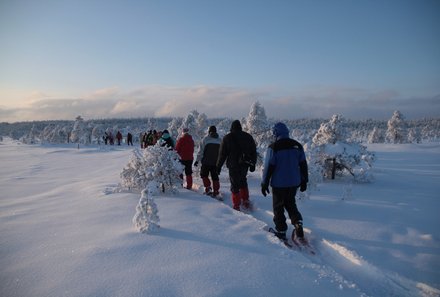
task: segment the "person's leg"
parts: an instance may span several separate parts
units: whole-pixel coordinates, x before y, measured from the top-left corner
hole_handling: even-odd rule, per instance
[[[241,180],[242,176],[241,178],[240,168],[230,168],[229,171],[229,175],[231,187],[230,189],[232,194],[231,195],[233,207],[236,210],[240,210],[241,199],[239,191],[240,191]]]
[[[205,187],[205,194],[207,194],[211,192],[211,183],[209,177],[208,177],[210,170],[209,166],[204,165],[202,164],[200,172],[200,177],[202,178],[204,189]]]
[[[285,233],[287,231],[288,227],[286,223],[286,218],[284,212],[284,203],[287,192],[285,188],[279,188],[273,187],[272,189],[273,205],[273,209],[274,215],[273,220],[275,225],[276,231]]]
[[[302,224],[302,220],[303,220],[302,216],[297,207],[296,202],[296,198],[295,198],[297,191],[298,187],[290,187],[292,188],[287,188],[287,195],[286,193],[284,204],[287,211],[292,224],[295,228],[295,232],[297,237],[301,238],[305,236],[304,235]]]

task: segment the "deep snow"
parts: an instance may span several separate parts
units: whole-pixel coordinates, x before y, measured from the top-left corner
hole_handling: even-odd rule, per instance
[[[267,224],[272,225],[271,199],[261,196],[259,186],[259,173],[253,173],[249,178],[251,197],[257,209],[251,215],[231,210],[226,169],[221,174],[224,203],[184,189],[176,195],[158,196],[155,200],[159,210],[161,228],[153,234],[143,234],[136,231],[131,222],[140,194],[111,192],[119,182],[119,174],[128,161],[132,149],[125,147],[81,147],[62,145],[23,145],[6,138],[0,145],[0,285],[0,296],[209,296],[440,296],[440,245],[439,216],[440,144],[402,145],[369,145],[368,150],[376,152],[378,159],[374,168],[375,182],[368,184],[353,184],[347,179],[325,182],[307,199],[297,202],[305,220],[306,231],[318,254],[314,256],[288,249],[270,234],[261,229]]]

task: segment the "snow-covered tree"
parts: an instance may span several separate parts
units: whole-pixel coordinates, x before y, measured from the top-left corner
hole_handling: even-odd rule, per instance
[[[167,129],[171,135],[178,136],[180,131],[178,130],[181,128],[183,119],[181,118],[173,118],[168,124],[168,125]]]
[[[197,145],[198,145],[205,135],[206,137],[207,130],[209,126],[208,119],[207,115],[203,113],[200,113],[196,119],[197,127],[196,131],[194,131],[193,137],[196,144]]]
[[[269,145],[272,140],[272,135],[271,131],[270,126],[267,119],[264,107],[257,101],[252,104],[250,111],[244,123],[244,130],[253,136],[256,142],[258,147],[265,148]]]
[[[95,144],[99,144],[103,142],[103,138],[102,137],[104,136],[105,130],[104,126],[100,124],[96,124],[92,129],[91,136],[91,143]]]
[[[194,136],[194,132],[197,131],[197,118],[199,114],[197,111],[192,111],[184,118],[180,127],[178,130],[178,135],[180,136],[182,133],[184,128],[188,128],[189,129],[189,133]]]
[[[383,143],[385,139],[384,134],[382,130],[376,127],[374,127],[372,131],[368,136],[368,143]]]
[[[33,124],[29,132],[21,138],[20,139],[23,143],[28,144],[35,144],[40,142],[39,136],[40,134],[40,132],[38,132],[36,126],[34,125]]]
[[[229,133],[233,120],[229,118],[226,118],[222,120],[216,125],[217,131],[217,133],[222,137]]]
[[[154,196],[157,195],[157,190],[158,186],[155,181],[150,181],[147,185],[145,189],[141,193],[141,197],[137,206],[135,215],[132,220],[133,223],[138,230],[143,233],[148,233],[154,231],[160,227],[159,224],[158,208],[154,200]]]
[[[340,115],[334,115],[330,121],[322,124],[312,141],[309,152],[313,163],[322,167],[322,171],[326,177],[334,178],[337,173],[342,174],[349,173],[358,181],[366,182],[372,179],[371,170],[375,157],[374,155],[366,150],[366,147],[357,142],[349,141],[343,124],[344,120]]]
[[[408,142],[413,143],[420,143],[421,141],[421,136],[418,129],[414,128],[410,128],[409,130],[408,128],[408,136],[407,138]]]
[[[160,145],[158,142],[155,146],[149,146],[145,149],[141,150],[138,149],[134,150],[130,158],[129,162],[122,171],[120,175],[122,181],[121,186],[130,190],[140,192],[146,187],[149,182],[156,181],[155,185],[160,185],[162,191],[167,192],[165,191],[175,192],[178,185],[181,185],[181,180],[179,176],[183,169],[183,165],[179,162],[179,158],[176,152]]]
[[[404,117],[400,112],[401,111],[395,110],[391,119],[387,122],[387,126],[388,128],[386,134],[386,140],[391,143],[402,143],[406,142],[407,137],[406,136],[407,132],[406,131],[406,123]]]
[[[90,142],[90,134],[92,134],[88,131],[87,126],[84,120],[81,116],[77,116],[79,117],[76,117],[74,125],[70,135],[70,141],[73,143],[89,144]]]

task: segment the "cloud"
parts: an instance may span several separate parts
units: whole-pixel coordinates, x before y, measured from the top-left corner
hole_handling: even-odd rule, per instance
[[[43,99],[34,101],[26,107],[14,108],[0,108],[0,121],[12,122],[34,120],[49,120],[53,119],[72,120],[79,114],[86,119],[128,117],[167,117],[184,116],[193,110],[204,113],[210,118],[220,117],[241,118],[247,116],[252,102],[259,101],[265,109],[268,117],[281,119],[310,118],[329,118],[334,114],[340,114],[347,118],[358,119],[374,118],[379,119],[386,119],[390,118],[394,110],[400,110],[406,118],[440,117],[440,94],[427,97],[411,97],[405,98],[398,92],[394,90],[384,90],[373,92],[364,89],[346,88],[324,88],[320,87],[291,91],[280,91],[273,88],[250,89],[230,87],[202,86],[188,87],[147,86],[125,92],[116,87],[99,90],[76,99]]]

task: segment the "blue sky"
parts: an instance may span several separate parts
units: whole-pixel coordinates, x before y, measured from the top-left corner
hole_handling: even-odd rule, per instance
[[[65,0],[0,0],[0,121],[13,121],[47,119],[72,119],[80,113],[84,118],[131,116],[182,116],[194,109],[206,113],[208,117],[229,116],[240,118],[247,115],[252,102],[259,100],[265,108],[268,116],[285,118],[328,117],[337,113],[349,118],[389,118],[397,108],[409,118],[440,115],[440,0],[378,0],[274,1],[244,0],[166,1],[131,0],[125,1]]]

